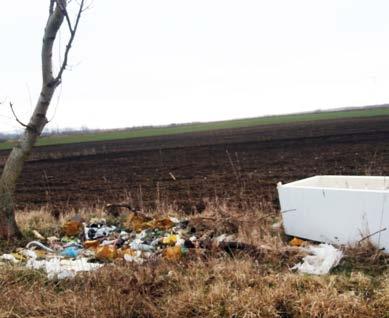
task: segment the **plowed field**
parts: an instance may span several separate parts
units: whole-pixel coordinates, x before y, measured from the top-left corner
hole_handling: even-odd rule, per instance
[[[25,167],[17,189],[17,201],[20,208],[50,204],[57,207],[68,208],[86,204],[91,205],[115,201],[130,201],[137,206],[152,208],[161,203],[184,205],[194,204],[201,200],[223,200],[231,203],[268,204],[277,207],[276,182],[286,182],[318,174],[361,174],[380,175],[389,174],[389,117],[372,118],[309,122],[292,124],[244,128],[168,136],[141,138],[125,140],[38,147]],[[4,162],[7,151],[1,151],[0,162]]]

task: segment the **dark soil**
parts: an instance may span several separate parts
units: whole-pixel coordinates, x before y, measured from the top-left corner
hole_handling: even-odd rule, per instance
[[[163,203],[178,205],[189,210],[203,199],[248,204],[272,203],[268,208],[277,208],[276,184],[280,181],[287,182],[319,174],[370,175],[389,175],[389,117],[374,118],[313,122],[245,128],[199,133],[133,139],[127,140],[42,147],[36,148],[30,160],[26,165],[17,189],[17,201],[20,208],[35,207],[48,204],[62,208],[78,207],[85,204],[92,205],[116,201],[129,201],[136,206],[151,208]],[[0,162],[4,162],[7,152],[3,151],[0,155]]]

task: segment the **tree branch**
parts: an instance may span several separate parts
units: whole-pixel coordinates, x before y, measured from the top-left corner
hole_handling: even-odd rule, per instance
[[[23,123],[23,122],[19,120],[13,108],[13,105],[11,101],[9,104],[14,117],[17,122],[22,126],[26,128],[28,128],[28,125]]]
[[[9,104],[14,117],[17,122],[22,126],[28,129],[34,130],[34,128],[29,125],[25,124],[20,120],[19,119],[16,114],[13,108],[13,105],[11,101]]]
[[[359,243],[379,233],[387,230],[387,228],[382,228],[384,229],[378,230],[377,231],[366,236],[359,240]]]
[[[63,14],[68,22],[68,26],[70,30],[70,37],[66,46],[65,52],[64,55],[64,59],[61,66],[59,71],[54,81],[58,85],[60,84],[62,77],[63,72],[66,68],[68,60],[68,55],[72,45],[75,36],[84,7],[84,0],[82,0],[79,6],[79,9],[75,23],[73,28],[72,29],[68,13],[66,9],[62,7],[64,10]],[[60,0],[56,0],[58,6]]]
[[[57,1],[57,5],[58,5],[63,15],[64,15],[67,22],[68,27],[71,35],[72,34],[75,32],[72,27],[69,15],[66,8],[63,5],[60,1]]]

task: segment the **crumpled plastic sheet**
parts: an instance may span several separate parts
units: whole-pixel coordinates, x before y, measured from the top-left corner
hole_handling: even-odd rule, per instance
[[[321,244],[317,246],[311,246],[303,249],[312,255],[305,256],[302,263],[299,263],[292,267],[292,269],[295,269],[302,273],[317,275],[324,275],[329,273],[332,268],[338,265],[343,256],[343,252],[337,249],[333,246],[329,244]]]
[[[14,264],[18,262],[16,258],[11,254],[2,254],[4,255],[0,255],[0,260],[5,261],[7,261]]]
[[[67,278],[71,278],[75,277],[78,272],[89,272],[97,269],[103,266],[103,264],[95,263],[89,263],[87,258],[81,258],[73,260],[67,259],[54,258],[47,260],[38,260],[34,258],[30,258],[27,262],[26,267],[32,269],[42,269],[46,272],[48,279],[57,279],[59,280]]]
[[[26,245],[27,250],[28,248],[29,250],[32,246],[36,246],[48,252],[49,252],[53,253],[54,251],[53,249],[49,248],[40,242],[38,241],[32,241],[30,242]]]

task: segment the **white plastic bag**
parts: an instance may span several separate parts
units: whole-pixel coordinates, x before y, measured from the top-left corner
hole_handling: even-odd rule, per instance
[[[304,248],[307,252],[311,254],[303,258],[303,262],[295,265],[292,269],[297,269],[299,272],[304,273],[318,275],[323,275],[328,274],[333,267],[337,266],[343,255],[342,251],[338,250],[333,246],[329,244],[321,244],[317,246],[309,246],[308,248]]]
[[[33,269],[43,269],[46,273],[48,278],[51,279],[58,278],[56,279],[73,278],[79,272],[92,271],[100,268],[103,264],[93,263],[88,263],[88,260],[85,258],[81,258],[74,260],[63,259],[57,258],[53,258],[49,260],[37,260],[32,258],[27,261],[26,267]]]

